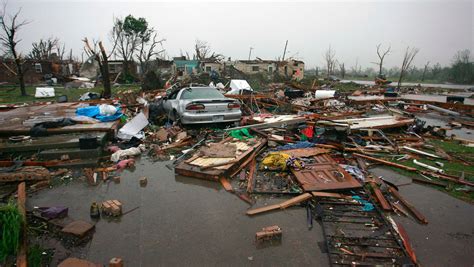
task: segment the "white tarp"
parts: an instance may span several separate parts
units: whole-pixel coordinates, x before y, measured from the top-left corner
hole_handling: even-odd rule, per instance
[[[143,112],[141,112],[131,120],[124,125],[119,131],[117,135],[118,138],[125,140],[129,140],[134,136],[140,139],[145,136],[141,134],[138,134],[142,131],[141,130],[146,127],[149,123],[147,118],[146,117]]]
[[[246,80],[231,80],[230,84],[229,86],[231,90],[228,92],[226,93],[229,94],[241,94],[241,91],[244,90],[253,91],[253,90]]]
[[[333,90],[316,90],[315,93],[315,98],[318,99],[325,99],[334,98],[335,92],[337,91]]]
[[[44,98],[53,97],[55,96],[55,92],[54,88],[50,87],[38,87],[36,88],[35,97],[38,98]]]

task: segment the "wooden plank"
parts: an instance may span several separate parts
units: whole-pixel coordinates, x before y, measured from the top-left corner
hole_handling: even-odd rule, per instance
[[[305,193],[290,199],[279,204],[270,205],[263,207],[250,210],[249,210],[245,213],[248,215],[253,215],[258,214],[269,211],[279,209],[284,209],[302,202],[307,200],[313,197],[310,193]]]
[[[358,157],[359,157],[372,161],[386,165],[395,167],[410,171],[417,171],[417,169],[415,168],[406,166],[388,161],[361,154],[355,153],[353,153],[353,156]]]
[[[17,201],[18,203],[18,208],[23,221],[21,233],[21,242],[19,250],[17,257],[17,262],[16,266],[22,267],[26,267],[27,265],[27,248],[26,221],[27,223],[26,216],[26,186],[25,182],[21,182],[18,186],[18,197]]]
[[[287,150],[283,150],[282,152],[298,158],[301,157],[308,157],[331,152],[327,149],[315,147],[311,147],[313,148],[294,149]]]
[[[250,193],[253,191],[254,177],[255,177],[256,169],[256,162],[255,158],[253,158],[250,164],[249,171],[247,187],[247,192]]]
[[[230,183],[225,177],[220,177],[219,180],[222,185],[225,189],[226,191],[231,192],[233,191],[232,185]]]
[[[279,209],[280,207],[280,205],[278,204],[273,204],[275,205],[270,205],[259,208],[253,209],[246,212],[247,215],[253,215],[258,214],[269,211]]]
[[[261,140],[253,145],[246,151],[241,154],[235,159],[235,163],[222,166],[219,168],[215,168],[201,169],[201,167],[192,165],[183,161],[178,164],[175,168],[175,173],[180,174],[186,176],[210,180],[218,181],[220,176],[229,176],[230,173],[237,168],[237,164],[243,160],[247,157],[253,152],[255,152],[257,148],[264,144],[265,140]]]
[[[383,195],[383,194],[378,186],[374,181],[371,181],[369,182],[372,188],[374,193],[377,200],[381,206],[383,210],[388,211],[392,211],[392,209],[390,205],[387,201]]]
[[[263,148],[266,144],[267,143],[267,139],[263,139],[262,143],[258,146],[246,160],[230,175],[232,177],[242,170],[242,169],[246,168],[247,165],[261,152]]]
[[[395,222],[396,225],[404,246],[408,254],[414,263],[417,264],[417,258],[415,253],[410,243],[407,232],[406,231],[403,226],[399,223]]]
[[[323,192],[311,192],[311,194],[315,197],[324,197],[335,198],[352,199],[350,198],[352,197],[337,193]]]
[[[428,224],[428,220],[412,205],[402,197],[398,191],[393,188],[389,187],[389,192],[399,200],[409,211],[418,221],[424,224]]]

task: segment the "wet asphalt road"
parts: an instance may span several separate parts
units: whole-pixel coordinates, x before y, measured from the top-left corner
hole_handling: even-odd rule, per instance
[[[118,221],[99,220],[92,240],[84,246],[72,250],[72,255],[67,251],[58,250],[53,260],[53,265],[68,256],[74,256],[105,264],[113,257],[123,257],[127,266],[175,266],[180,265],[203,266],[328,266],[328,256],[319,248],[324,240],[321,228],[316,222],[312,230],[307,230],[305,209],[297,207],[253,217],[246,216],[245,211],[250,206],[234,195],[223,190],[219,183],[183,177],[177,177],[162,163],[152,163],[145,158],[138,162],[135,172],[126,171],[122,173],[120,185],[113,182],[88,187],[85,181],[76,181],[37,193],[28,199],[28,207],[62,205],[69,207],[69,218],[89,221],[89,206],[91,202],[118,198],[123,204],[124,213],[138,206],[139,208],[125,215]],[[474,262],[474,206],[431,188],[422,185],[410,184],[400,186],[400,192],[428,218],[429,225],[421,225],[410,218],[396,218],[405,226],[420,262],[424,266],[472,266]],[[254,235],[260,228],[277,224],[284,230],[282,244],[258,249],[254,242]],[[391,171],[376,168],[375,173],[401,184],[411,181]],[[278,202],[282,199],[259,199],[256,206]],[[148,176],[147,187],[140,187],[138,179],[142,176]]]

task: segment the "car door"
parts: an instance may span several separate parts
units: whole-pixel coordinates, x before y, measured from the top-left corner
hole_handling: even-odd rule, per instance
[[[164,100],[163,105],[164,110],[169,114],[170,114],[173,109],[176,108],[177,104],[177,97],[180,91],[180,90],[177,91],[172,93]]]

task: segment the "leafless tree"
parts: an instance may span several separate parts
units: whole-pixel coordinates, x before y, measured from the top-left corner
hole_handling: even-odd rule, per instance
[[[386,50],[382,50],[381,45],[382,44],[379,44],[376,46],[377,50],[377,55],[379,59],[379,61],[377,62],[371,62],[374,64],[378,65],[379,69],[378,77],[382,76],[383,67],[383,63],[385,58],[391,51],[391,46],[389,46]]]
[[[335,58],[335,51],[333,50],[332,49],[330,45],[328,49],[325,53],[324,56],[325,62],[326,60],[327,77],[329,77],[333,72],[337,61]]]
[[[341,64],[339,64],[340,72],[342,80],[343,78],[344,80],[346,72],[345,65],[344,63],[343,63]]]
[[[195,53],[194,58],[198,60],[210,59],[213,60],[221,60],[224,58],[223,55],[213,52],[212,51],[211,46],[205,41],[204,41],[197,39],[195,45]]]
[[[91,46],[87,38],[84,38],[83,41],[85,45],[84,50],[86,54],[90,57],[94,57],[94,58],[98,63],[100,71],[102,78],[104,89],[103,98],[111,98],[111,87],[109,73],[108,60],[110,56],[113,52],[113,49],[110,55],[107,55],[104,47],[101,41],[97,42],[98,41],[93,41],[93,45]],[[115,44],[114,47],[115,49]]]
[[[356,76],[360,75],[361,71],[361,67],[358,62],[358,58],[356,58],[356,60],[355,65],[351,68],[351,72],[352,74],[350,75]]]
[[[202,60],[207,58],[211,53],[211,48],[209,44],[205,41],[204,41],[197,39],[195,45],[195,58],[198,60]]]
[[[466,64],[470,62],[470,55],[471,51],[468,49],[464,49],[466,50],[461,50],[457,52],[453,58],[453,62],[456,63],[462,63]]]
[[[419,51],[419,49],[414,47],[413,48],[407,47],[405,52],[402,64],[400,71],[400,74],[398,82],[397,88],[400,89],[402,81],[405,75],[409,69],[413,60]]]
[[[149,40],[141,42],[138,55],[136,57],[140,64],[142,77],[149,71],[152,58],[157,56],[164,51],[162,44],[165,40],[166,39],[162,39],[158,40],[157,37],[157,33],[154,33],[153,37]],[[161,45],[161,50],[157,50],[157,45]]]
[[[428,69],[430,62],[429,60],[424,66],[424,69],[422,75],[421,81],[424,81],[426,73]]]
[[[53,54],[56,54],[59,60],[63,60],[65,51],[65,45],[60,44],[59,38],[50,37],[50,38],[44,40],[40,38],[39,42],[34,42],[32,45],[32,51],[28,54],[28,58],[35,60],[48,60],[52,59]]]
[[[19,21],[19,17],[21,9],[12,15],[7,14],[7,4],[5,1],[0,12],[0,44],[6,52],[11,56],[15,63],[16,73],[14,73],[17,77],[18,81],[20,85],[21,95],[26,97],[26,93],[24,77],[24,71],[23,67],[24,63],[24,59],[21,54],[17,50],[17,45],[21,40],[17,38],[18,33],[21,28],[29,23],[29,22],[25,20]]]

